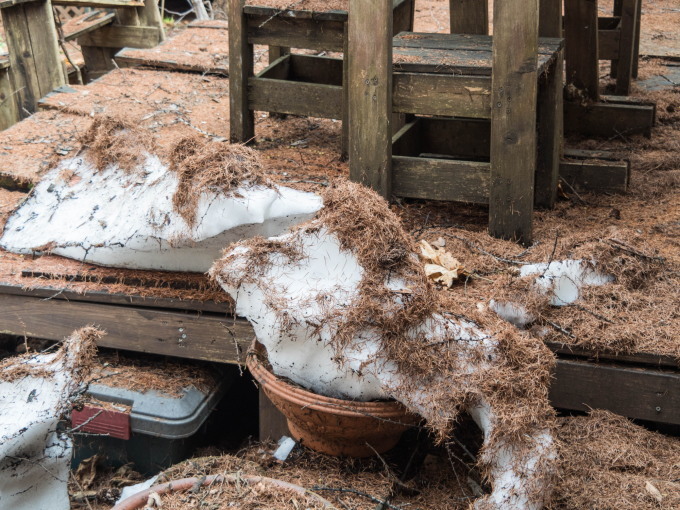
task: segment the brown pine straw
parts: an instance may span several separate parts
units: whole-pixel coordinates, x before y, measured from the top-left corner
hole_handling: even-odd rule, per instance
[[[412,240],[404,230],[399,219],[376,193],[358,184],[338,180],[323,193],[324,207],[312,221],[297,228],[289,244],[294,247],[302,235],[325,229],[339,239],[342,248],[353,253],[365,270],[356,300],[346,308],[328,310],[322,322],[335,325],[334,347],[340,353],[360,331],[377,330],[383,338],[382,346],[385,358],[396,363],[404,381],[398,393],[404,395],[426,388],[431,412],[424,418],[440,440],[446,438],[457,420],[459,411],[464,406],[476,403],[483,397],[495,410],[497,427],[480,458],[483,467],[489,464],[501,439],[521,446],[531,442],[530,434],[553,425],[554,413],[548,402],[547,393],[554,356],[540,341],[499,320],[494,314],[460,306],[445,293],[436,291],[426,277]],[[486,354],[481,346],[476,351],[447,338],[435,343],[421,335],[409,340],[409,332],[435,312],[450,313],[462,318],[471,315],[498,342],[493,363],[486,363]],[[261,240],[239,242],[240,246],[257,248],[246,262],[246,267],[257,269],[263,257]],[[222,270],[231,258],[227,257],[213,267],[210,274],[234,285],[241,283]],[[401,279],[408,289],[408,293],[394,293],[384,283],[390,279]],[[480,367],[470,374],[463,367],[468,361]],[[273,259],[281,255],[276,245],[268,255]],[[284,330],[288,325],[289,317],[280,317]]]
[[[649,431],[607,411],[595,410],[587,417],[576,417],[560,419],[558,433],[561,444],[561,473],[558,480],[550,509],[649,510],[661,508],[673,509],[680,508],[680,440]],[[661,494],[661,501],[657,501],[653,495],[655,487]]]

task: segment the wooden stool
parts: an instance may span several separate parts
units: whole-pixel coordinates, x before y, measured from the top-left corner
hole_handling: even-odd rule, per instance
[[[275,8],[244,4],[244,0],[229,0],[230,74],[230,138],[232,142],[248,142],[254,138],[254,110],[343,120],[343,154],[346,153],[347,111],[347,31],[349,16],[347,11],[330,11],[280,10]],[[414,0],[390,0],[395,32],[411,29],[413,24]],[[253,70],[253,44],[261,44],[270,46],[270,66],[254,77]],[[342,60],[316,56],[287,54],[288,48],[308,49],[322,51],[342,52],[346,56]]]

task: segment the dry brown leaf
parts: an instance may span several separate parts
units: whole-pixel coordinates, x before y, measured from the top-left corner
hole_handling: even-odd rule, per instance
[[[74,475],[82,490],[86,490],[91,487],[97,474],[97,466],[99,458],[98,454],[82,461],[79,465]]]
[[[441,248],[435,248],[426,241],[422,240],[419,244],[421,252],[421,257],[425,262],[424,269],[428,278],[447,287],[452,287],[453,283],[462,277],[468,275],[461,263],[449,252]]]

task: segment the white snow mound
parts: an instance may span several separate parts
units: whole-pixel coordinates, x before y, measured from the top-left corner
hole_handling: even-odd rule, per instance
[[[280,234],[291,226],[307,220],[322,207],[322,199],[316,195],[282,187],[250,186],[246,183],[227,196],[208,189],[202,193],[198,202],[195,226],[190,226],[174,208],[172,199],[179,183],[176,175],[154,155],[148,155],[142,167],[133,172],[124,172],[114,165],[99,171],[83,156],[64,161],[44,177],[29,197],[8,220],[0,242],[0,247],[9,251],[26,254],[48,250],[58,255],[107,266],[144,269],[206,272],[223,248],[233,242],[258,235],[269,236]]]

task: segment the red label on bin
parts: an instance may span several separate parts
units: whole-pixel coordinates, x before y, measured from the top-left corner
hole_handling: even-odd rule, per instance
[[[86,403],[80,411],[73,409],[71,418],[72,424],[72,428],[82,432],[101,434],[105,434],[111,437],[120,439],[129,440],[131,435],[130,422],[130,414],[122,411],[106,410]]]

